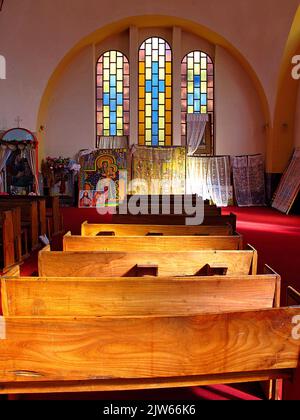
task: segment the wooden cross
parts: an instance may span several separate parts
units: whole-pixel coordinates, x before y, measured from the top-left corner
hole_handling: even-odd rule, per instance
[[[20,128],[20,124],[22,121],[22,120],[19,115],[15,120],[16,124],[17,122],[17,127]]]

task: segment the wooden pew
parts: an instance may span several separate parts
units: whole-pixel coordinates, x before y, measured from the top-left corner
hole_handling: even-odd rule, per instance
[[[176,305],[173,305],[173,315],[152,316],[54,317],[27,316],[19,317],[12,316],[0,318],[0,393],[5,394],[110,391],[122,390],[181,387],[257,381],[292,377],[295,370],[299,365],[300,342],[291,333],[294,319],[300,315],[300,308],[274,308],[261,310],[233,311],[225,313],[205,313],[178,315]]]
[[[51,252],[49,246],[39,252],[39,276],[44,277],[130,277],[157,276],[161,277],[168,276],[186,276],[222,274],[231,275],[240,275],[257,274],[257,252],[253,249],[237,251],[215,251],[211,250],[195,251],[163,252],[159,251],[155,252],[89,252],[85,251],[77,252]]]
[[[11,211],[0,211],[0,231],[1,239],[0,243],[1,251],[0,257],[1,255],[0,269],[6,272],[10,268],[16,263],[15,252],[15,238],[13,222],[13,215]]]
[[[197,236],[144,236],[140,237],[134,236],[125,237],[111,236],[104,237],[94,236],[72,236],[70,232],[63,237],[63,250],[66,251],[127,251],[161,251],[166,252],[177,251],[180,243],[180,248],[186,251],[195,251],[203,249],[220,250],[236,250],[243,249],[243,240],[240,235],[224,236],[209,236],[205,237]]]
[[[38,241],[39,231],[39,223],[38,202],[33,200],[27,199],[22,199],[18,197],[12,197],[14,196],[8,198],[4,197],[0,197],[0,209],[9,207],[14,208],[21,207],[21,218],[22,228],[28,229],[29,235],[29,245],[31,249],[36,249],[39,245]]]
[[[60,208],[59,197],[57,196],[53,196],[55,197],[46,197],[46,202],[47,212],[46,210],[47,217],[47,221],[48,225],[47,229],[48,237],[50,238],[54,235],[58,234],[59,233],[63,230],[63,225],[62,227]]]
[[[203,225],[197,226],[175,225],[132,225],[126,224],[122,225],[114,224],[90,224],[86,222],[82,224],[81,231],[82,236],[121,236],[125,237],[134,236],[160,235],[173,236],[186,236],[201,235],[206,236],[210,235],[219,236],[227,236],[233,234],[231,226],[230,224],[225,225],[207,226]]]
[[[172,316],[176,306],[176,315],[195,315],[199,313],[223,313],[233,311],[263,309],[272,308],[276,299],[277,290],[280,289],[280,277],[274,274],[267,275],[239,276],[223,276],[184,278],[162,278],[158,280],[154,278],[67,278],[26,278],[16,279],[12,276],[6,275],[1,281],[1,289],[3,316],[9,316],[107,316]]]
[[[22,237],[21,212],[21,208],[19,207],[4,206],[2,205],[0,209],[2,211],[11,211],[13,220],[14,239],[15,253],[15,259],[16,263],[20,263],[23,260],[28,256],[25,251],[22,250]]]

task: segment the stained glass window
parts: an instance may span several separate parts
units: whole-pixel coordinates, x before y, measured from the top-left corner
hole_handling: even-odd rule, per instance
[[[118,136],[129,135],[129,99],[130,95],[129,90],[129,62],[125,55],[117,51],[108,51],[99,58],[97,65],[97,136]]]
[[[181,95],[182,101],[182,136],[186,136],[186,114],[193,113],[211,114],[212,135],[213,137],[214,105],[214,66],[212,60],[205,52],[195,51],[186,55],[182,62],[181,76],[182,78],[182,91]]]
[[[149,146],[172,146],[172,55],[171,48],[165,40],[157,37],[153,37],[148,39],[141,45],[139,53],[139,144]]]

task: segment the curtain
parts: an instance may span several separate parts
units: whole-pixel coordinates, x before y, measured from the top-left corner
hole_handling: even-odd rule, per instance
[[[203,198],[203,200],[207,200],[211,199],[210,192],[209,194],[207,179],[208,173],[208,169],[210,158],[208,157],[187,157],[187,170],[186,193],[189,194],[196,194]]]
[[[237,203],[240,207],[255,206],[265,206],[266,204],[265,184],[264,173],[264,159],[262,155],[256,155],[252,156],[241,156],[233,157],[232,160],[235,195]]]
[[[128,138],[127,136],[117,137],[112,136],[108,137],[101,136],[97,141],[97,148],[102,149],[117,149],[128,148]]]
[[[158,147],[156,148],[140,146],[135,146],[132,150],[132,174],[131,193],[143,195],[172,194],[185,194],[186,156],[186,149],[182,147]]]
[[[211,157],[209,161],[208,170],[207,180],[208,188],[209,193],[212,200],[218,207],[224,207],[228,206],[229,202],[230,195],[231,179],[230,160],[228,156],[221,157]]]
[[[1,148],[0,151],[0,191],[1,193],[5,192],[5,189],[3,175],[3,171],[10,156],[12,152],[13,151],[8,148],[4,148],[6,149]]]
[[[36,149],[30,147],[26,147],[25,151],[25,155],[35,180],[35,187],[36,191],[35,191],[37,195],[40,195],[40,190],[39,181],[37,173],[36,160]]]
[[[188,156],[193,156],[197,150],[203,143],[203,138],[205,133],[206,125],[209,121],[209,114],[187,114],[187,136]]]

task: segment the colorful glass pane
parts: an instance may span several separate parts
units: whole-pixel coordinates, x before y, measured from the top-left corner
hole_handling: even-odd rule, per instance
[[[150,146],[163,146],[172,144],[172,55],[171,48],[165,40],[157,37],[147,39],[141,46],[139,53],[139,144]]]
[[[129,135],[129,63],[127,59],[121,52],[115,51],[108,51],[99,58],[97,65],[97,136],[118,136]]]
[[[182,124],[182,136],[186,136],[186,115],[189,113],[211,113],[212,131],[213,136],[214,112],[214,66],[212,60],[205,52],[195,51],[186,55],[182,61],[181,72],[181,98],[182,116],[181,120]]]

